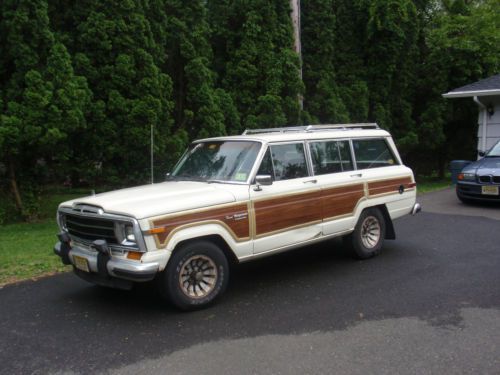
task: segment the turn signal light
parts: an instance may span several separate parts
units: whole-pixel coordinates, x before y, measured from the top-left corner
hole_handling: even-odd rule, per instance
[[[459,173],[457,177],[458,180],[464,180],[464,174],[463,173]]]
[[[153,234],[157,234],[166,232],[166,228],[164,227],[157,227],[159,228],[154,228],[147,231],[147,233],[153,235]]]
[[[142,256],[143,253],[139,252],[131,251],[129,251],[127,255],[127,258],[133,260],[140,260]]]

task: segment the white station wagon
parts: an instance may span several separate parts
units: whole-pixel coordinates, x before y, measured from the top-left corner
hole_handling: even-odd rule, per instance
[[[412,171],[403,164],[390,134],[374,124],[348,124],[248,130],[241,135],[204,139],[193,142],[164,182],[99,194],[62,203],[58,208],[59,241],[53,249],[65,264],[72,264],[77,275],[90,282],[100,285],[125,289],[131,288],[134,282],[157,281],[162,294],[180,309],[193,309],[206,306],[222,294],[228,285],[230,263],[246,261],[341,236],[357,258],[369,258],[380,252],[384,239],[395,239],[392,219],[420,211],[420,206],[416,201],[416,185]]]

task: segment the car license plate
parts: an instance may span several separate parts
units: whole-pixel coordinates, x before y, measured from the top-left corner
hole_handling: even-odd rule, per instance
[[[76,256],[73,256],[74,264],[77,269],[87,272],[90,272],[88,262],[86,258],[78,256],[74,255]]]
[[[482,194],[485,195],[499,195],[499,187],[497,186],[482,186]]]

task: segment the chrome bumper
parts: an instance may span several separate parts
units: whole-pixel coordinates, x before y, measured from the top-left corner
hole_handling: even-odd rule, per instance
[[[65,243],[57,242],[54,248],[54,253],[61,257],[63,263],[75,265],[74,257],[77,256],[87,260],[88,267],[90,272],[80,271],[75,273],[80,276],[82,272],[90,275],[97,274],[104,278],[108,277],[113,277],[136,282],[143,282],[153,280],[159,269],[159,262],[152,262],[146,263],[113,257],[108,255],[104,262],[98,258],[104,255],[96,251],[82,248],[76,246],[72,247]],[[69,263],[65,263],[64,260],[69,260]]]

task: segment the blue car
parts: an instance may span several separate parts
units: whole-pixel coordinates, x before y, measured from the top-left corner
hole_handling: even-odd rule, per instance
[[[464,167],[462,171],[458,175],[456,190],[457,197],[464,203],[469,203],[475,201],[500,202],[500,197],[499,193],[500,185],[500,140],[486,153],[479,153],[482,158]]]

